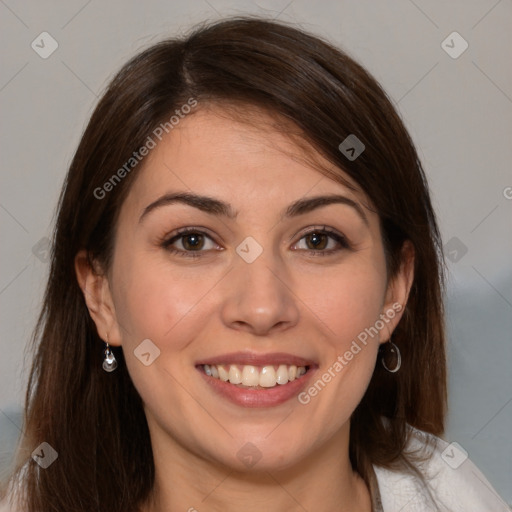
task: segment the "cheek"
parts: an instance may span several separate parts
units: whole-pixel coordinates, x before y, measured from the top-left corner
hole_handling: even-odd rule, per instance
[[[340,422],[347,421],[364,394],[373,374],[379,343],[379,330],[376,325],[381,326],[380,317],[384,300],[386,284],[385,279],[385,267],[375,264],[364,263],[342,267],[335,273],[313,280],[305,279],[303,291],[304,302],[319,320],[318,325],[323,325],[323,337],[321,362],[316,377],[300,398],[302,404],[312,408],[319,417],[329,417],[331,410],[337,410],[339,415],[331,420],[325,432],[327,436],[337,429]]]
[[[343,350],[354,339],[361,333],[375,325],[382,311],[386,287],[385,278],[385,270],[381,270],[378,265],[367,265],[360,265],[342,266],[334,272],[321,275],[303,278],[303,285],[300,296],[304,303],[324,325],[326,334],[331,344],[339,351]]]
[[[152,339],[158,344],[170,342],[164,340],[173,340],[173,347],[178,350],[176,343],[180,340],[186,341],[193,332],[193,320],[200,309],[198,305],[202,297],[212,288],[211,279],[203,270],[201,279],[191,278],[190,273],[181,273],[170,265],[158,259],[141,257],[118,263],[118,274],[126,277],[118,287],[115,301],[117,318],[123,329],[123,346],[136,344],[147,338]],[[183,331],[184,325],[192,329],[186,337],[171,335],[175,331]]]
[[[127,277],[118,281],[115,297],[116,317],[121,328],[123,350],[129,373],[144,402],[156,411],[163,407],[161,414],[165,416],[165,404],[172,403],[175,412],[183,410],[181,386],[177,384],[176,378],[182,380],[191,376],[185,372],[197,371],[191,368],[187,350],[194,340],[200,338],[208,311],[205,311],[206,297],[218,278],[202,270],[198,270],[197,277],[192,277],[190,272],[180,272],[176,267],[158,258],[133,255],[131,259],[118,260],[117,275]],[[149,352],[149,364],[146,366],[141,355]]]

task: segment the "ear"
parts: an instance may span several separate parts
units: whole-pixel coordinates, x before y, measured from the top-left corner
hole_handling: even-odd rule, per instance
[[[90,315],[96,326],[99,337],[108,342],[111,346],[121,346],[121,339],[119,326],[117,320],[114,304],[107,276],[99,266],[94,264],[90,259],[86,251],[82,250],[75,256],[75,270],[77,277],[78,283],[84,295],[85,301]]]
[[[403,245],[401,251],[401,263],[399,271],[388,283],[385,300],[381,314],[381,317],[385,317],[385,328],[381,332],[379,343],[386,343],[391,337],[392,333],[398,324],[405,310],[410,291],[414,278],[414,270],[415,252],[412,243],[407,239]]]

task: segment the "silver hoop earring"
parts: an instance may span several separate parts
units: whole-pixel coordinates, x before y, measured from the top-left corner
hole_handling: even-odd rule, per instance
[[[108,372],[112,372],[117,368],[118,364],[116,359],[107,341],[106,343],[105,341],[106,346],[104,352],[104,359],[102,365],[104,371]]]
[[[401,365],[401,354],[399,348],[391,341],[380,347],[381,357],[381,361],[382,365],[388,372],[392,373],[396,373],[400,369]],[[390,359],[395,362],[394,367],[391,368],[387,366],[386,361],[386,357],[388,360]]]

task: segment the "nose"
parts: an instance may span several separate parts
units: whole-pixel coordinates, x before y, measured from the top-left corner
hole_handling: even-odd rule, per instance
[[[264,251],[253,263],[248,263],[237,256],[234,263],[235,268],[229,273],[229,277],[224,285],[224,299],[221,313],[223,322],[230,328],[262,336],[285,330],[297,324],[299,318],[298,299],[294,294],[290,276],[282,261],[272,255],[271,251]]]

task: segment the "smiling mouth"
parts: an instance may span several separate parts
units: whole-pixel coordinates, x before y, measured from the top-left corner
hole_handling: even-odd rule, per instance
[[[252,389],[269,389],[284,385],[302,377],[309,371],[310,367],[308,366],[284,365],[286,364],[261,366],[249,365],[223,364],[213,365],[204,364],[197,367],[208,376],[226,382],[241,388]]]

